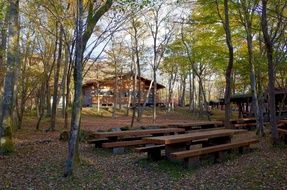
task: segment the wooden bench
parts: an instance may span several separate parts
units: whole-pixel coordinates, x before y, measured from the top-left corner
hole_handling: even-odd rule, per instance
[[[88,143],[93,144],[97,147],[108,148],[113,148],[113,152],[123,152],[123,150],[118,150],[121,148],[132,146],[147,144],[144,140],[141,140],[146,137],[157,136],[161,136],[167,134],[184,133],[185,131],[184,129],[174,128],[164,128],[162,129],[148,129],[134,130],[122,131],[100,132],[96,132],[95,135],[98,138],[93,140],[92,140]]]
[[[228,150],[239,148],[240,153],[243,153],[243,149],[246,147],[247,148],[252,144],[258,143],[260,141],[257,139],[253,139],[249,140],[245,140],[243,141],[230,143],[218,145],[202,148],[192,150],[188,150],[177,152],[171,153],[170,155],[172,159],[179,160],[183,159],[184,161],[184,166],[187,167],[192,167],[197,166],[200,164],[199,159],[200,156],[205,155],[212,153],[215,153],[215,158],[217,161],[219,157],[221,157],[220,153],[221,153]]]
[[[136,148],[135,149],[136,152],[139,153],[143,153],[147,152],[148,156],[148,159],[155,161],[157,161],[161,159],[161,150],[165,148],[165,145],[150,145],[148,146]]]
[[[234,127],[237,129],[243,129],[241,128],[250,130],[252,129],[255,129],[257,125],[256,123],[237,123],[239,124],[234,124]]]

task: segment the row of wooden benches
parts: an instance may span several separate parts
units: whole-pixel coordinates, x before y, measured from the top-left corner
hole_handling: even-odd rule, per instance
[[[183,163],[185,167],[193,167],[198,165],[200,157],[207,154],[212,154],[212,153],[216,156],[213,158],[218,159],[220,156],[222,151],[223,152],[229,150],[238,148],[241,153],[242,153],[243,149],[248,147],[252,144],[256,143],[259,141],[256,139],[249,139],[251,140],[246,140],[224,144],[217,145],[208,147],[204,147],[197,149],[187,150],[171,153],[170,156],[175,160],[181,160],[185,161]],[[165,145],[148,145],[150,146],[139,147],[134,149],[136,152],[141,153],[147,153],[148,159],[155,161],[162,159],[161,150],[165,149]],[[108,148],[121,147],[139,145],[143,145],[147,143],[143,140],[134,140],[130,141],[123,141],[103,143],[101,147]],[[195,142],[196,144],[201,143],[203,143],[204,140],[201,140],[202,142]],[[285,131],[287,135],[287,130],[285,130]],[[205,139],[206,141],[209,139]]]
[[[243,153],[245,148],[246,150],[252,144],[258,143],[260,141],[257,139],[250,139],[248,140],[244,140],[236,142],[229,143],[212,146],[194,149],[175,152],[170,154],[171,158],[175,160],[183,160],[183,163],[185,167],[197,167],[200,163],[200,157],[209,154],[214,154],[215,161],[222,158],[222,153],[226,152],[224,151],[229,151],[233,149],[239,149],[239,153]],[[150,146],[135,148],[135,151],[139,153],[147,153],[148,157],[148,159],[155,161],[156,161],[162,158],[161,154],[161,150],[162,150],[166,147],[163,145],[152,145]]]
[[[101,132],[95,133],[95,134],[97,138],[92,140],[87,141],[90,144],[95,144],[95,147],[100,148],[100,147],[105,148],[114,148],[130,146],[147,144],[146,143],[142,138],[153,136],[158,136],[169,135],[177,133],[184,133],[186,129],[176,128],[163,128],[161,129],[153,129],[137,130],[123,131],[105,132]]]

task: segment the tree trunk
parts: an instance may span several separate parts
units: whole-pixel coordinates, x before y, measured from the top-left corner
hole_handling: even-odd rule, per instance
[[[62,92],[62,117],[65,118],[65,112],[67,103],[66,94],[66,86],[68,70],[69,62],[69,50],[68,48],[70,47],[66,47],[65,50],[65,63],[63,72],[62,85],[61,83],[62,89],[61,88]]]
[[[184,75],[182,81],[182,87],[181,98],[180,102],[181,100],[181,106],[184,107],[185,107],[185,99],[186,85],[186,77],[188,76]]]
[[[224,0],[224,12],[225,18],[223,22],[223,24],[226,36],[226,43],[228,47],[229,55],[229,60],[225,75],[226,80],[225,97],[224,95],[225,103],[225,117],[224,126],[228,128],[230,127],[231,111],[231,105],[230,101],[232,84],[232,72],[234,59],[234,55],[232,41],[230,29],[229,20],[229,13],[228,0]]]
[[[71,78],[71,74],[73,70],[72,66],[73,62],[71,55],[70,53],[70,58],[68,70],[66,82],[66,104],[65,109],[64,124],[64,128],[67,128],[68,124],[68,107],[71,106],[70,89]]]
[[[174,71],[175,68],[173,66],[173,69],[171,73],[169,81],[168,94],[168,110],[169,112],[174,109],[173,95],[174,87],[177,76],[177,71]]]
[[[75,87],[74,94],[74,98],[72,110],[71,127],[70,132],[68,156],[65,167],[64,176],[68,176],[72,175],[74,166],[75,159],[78,154],[77,152],[78,142],[78,136],[80,129],[80,125],[81,111],[82,103],[81,99],[82,93],[82,71],[83,49],[83,40],[82,36],[83,30],[83,4],[82,0],[77,0],[77,4],[78,8],[77,13],[76,46],[75,52],[75,56],[74,79],[74,89]]]
[[[137,77],[137,74],[134,74],[132,78],[133,82],[132,89],[132,108],[133,112],[132,113],[131,128],[134,126],[134,123],[136,111],[136,107],[140,106],[138,105],[136,105],[136,85],[137,81],[136,83],[137,79],[136,81]]]
[[[140,117],[142,117],[142,115],[146,106],[148,99],[149,96],[151,92],[150,92],[152,88],[154,81],[152,80],[150,84],[149,88],[146,94],[142,108],[140,113]]]
[[[8,12],[9,27],[8,32],[8,41],[7,62],[6,73],[4,81],[4,91],[2,105],[2,115],[0,119],[0,154],[4,154],[13,151],[12,131],[13,125],[13,117],[14,101],[13,103],[14,97],[14,87],[16,79],[15,75],[16,69],[18,69],[20,61],[19,54],[19,36],[20,32],[19,17],[19,0],[11,0],[9,5]]]
[[[208,117],[206,118],[210,121],[211,119],[210,118],[208,107],[208,102],[207,102],[205,90],[203,84],[201,77],[199,77],[199,87],[201,90],[200,89],[203,99],[203,106],[205,110],[205,113],[204,114]]]
[[[83,0],[77,0],[77,12],[76,45],[75,56],[74,79],[74,85],[75,90],[72,112],[71,124],[70,135],[68,152],[68,156],[65,167],[64,176],[66,177],[72,175],[76,158],[79,158],[79,153],[77,152],[78,148],[78,136],[80,129],[81,111],[82,103],[81,99],[82,93],[82,63],[84,50],[88,41],[90,38],[94,30],[94,28],[98,21],[104,13],[108,11],[112,4],[113,0],[106,0],[95,12],[93,9],[93,5],[89,10],[89,14],[94,14],[90,16],[87,22],[86,29],[85,33],[83,35]]]
[[[153,93],[152,91],[153,95],[153,123],[157,122],[156,121],[157,113],[156,114],[157,110],[156,108],[157,102],[157,96],[156,98],[157,92],[156,94],[157,90],[157,81],[156,74],[156,70],[154,69],[153,75],[154,79],[153,88]]]
[[[268,32],[267,13],[267,0],[262,0],[262,12],[261,25],[264,39],[267,56],[268,66],[268,100],[269,106],[270,122],[272,129],[272,136],[274,144],[278,144],[279,142],[279,136],[276,123],[276,115],[275,100],[274,81],[275,80],[274,75],[273,51],[273,44],[271,40]]]
[[[38,97],[38,102],[39,100],[37,107],[38,105],[39,115],[36,126],[36,130],[39,130],[41,121],[44,115],[44,106],[45,96],[44,91],[45,93],[45,88],[44,84],[42,84],[40,90],[39,88]]]
[[[192,69],[190,66],[189,71],[189,90],[190,88],[189,95],[189,111],[191,112],[193,110],[193,106],[191,105],[193,105],[194,97],[193,92],[194,92],[193,88],[193,84],[192,84],[193,82],[192,77],[193,79],[192,73]]]
[[[137,93],[138,99],[137,104],[138,102],[137,109],[137,119],[139,122],[141,118],[140,115],[141,109],[140,111],[141,99],[142,95],[141,94],[141,74],[140,61],[139,50],[138,33],[138,29],[135,21],[133,18],[132,24],[134,32],[135,50],[136,65],[137,73],[137,78],[140,80],[137,80]]]
[[[59,75],[62,58],[62,51],[63,33],[63,29],[64,28],[60,27],[59,42],[58,52],[57,63],[55,68],[54,79],[54,84],[53,99],[52,106],[51,119],[51,123],[50,130],[55,130],[56,124],[56,116],[58,101],[58,91]]]
[[[8,15],[5,15],[5,19],[4,17],[3,20],[0,20],[1,36],[0,39],[0,94],[2,90],[2,87],[4,86],[2,86],[4,78],[5,68],[5,60],[6,56],[5,56],[7,41],[7,31],[8,19]],[[1,117],[1,109],[0,111],[0,119]],[[0,107],[1,105],[1,100],[0,102]]]
[[[253,45],[251,31],[251,24],[248,20],[247,22],[247,26],[246,30],[247,34],[248,55],[248,60],[250,67],[250,78],[252,95],[252,99],[253,103],[252,104],[254,109],[253,111],[255,115],[257,125],[257,129],[259,133],[260,136],[263,136],[264,133],[263,129],[263,125],[261,125],[259,121],[261,119],[259,118],[260,112],[260,108],[258,102],[257,92],[256,85],[256,78],[254,65],[253,60]]]
[[[118,71],[116,59],[115,57],[115,64],[114,62],[115,66],[115,80],[114,93],[114,97],[113,95],[114,99],[114,103],[113,107],[112,118],[114,118],[115,120],[116,116],[116,111],[118,104],[118,93],[119,95],[118,88],[119,90],[118,85]]]

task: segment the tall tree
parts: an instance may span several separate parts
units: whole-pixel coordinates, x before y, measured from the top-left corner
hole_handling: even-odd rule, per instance
[[[78,137],[80,129],[81,111],[82,103],[81,99],[82,93],[82,64],[84,51],[86,47],[87,43],[91,36],[93,32],[95,26],[99,20],[110,8],[112,6],[113,0],[107,0],[103,2],[94,10],[94,3],[100,3],[98,2],[94,2],[90,1],[88,9],[88,17],[86,25],[86,29],[84,33],[83,28],[84,25],[83,22],[84,18],[83,17],[84,13],[83,0],[77,0],[77,11],[76,34],[76,45],[75,54],[74,77],[74,98],[72,110],[70,136],[68,144],[68,156],[65,167],[64,176],[66,177],[72,175],[76,158],[77,160],[79,156],[78,151]]]
[[[253,33],[252,28],[254,20],[254,15],[257,5],[258,7],[259,0],[242,0],[240,2],[238,10],[239,10],[239,14],[241,22],[244,27],[246,33],[246,37],[248,52],[248,60],[250,72],[251,91],[252,93],[253,111],[255,115],[257,126],[258,131],[260,136],[264,135],[263,126],[263,115],[261,110],[260,112],[260,107],[258,102],[258,98],[256,84],[257,86],[256,80],[256,76],[254,63],[253,46]]]
[[[20,62],[19,53],[19,36],[20,32],[19,17],[19,0],[11,0],[9,4],[8,13],[8,25],[9,23],[8,32],[8,39],[7,56],[6,69],[6,73],[4,81],[4,91],[2,105],[2,115],[0,119],[0,154],[9,152],[13,150],[12,132],[13,124],[13,110],[15,105],[14,100],[14,87],[16,79],[16,75],[15,74],[17,69]]]
[[[270,119],[270,123],[272,128],[272,135],[273,141],[276,145],[279,141],[279,136],[276,123],[276,117],[275,96],[275,92],[274,83],[275,79],[274,74],[273,45],[272,41],[270,37],[268,29],[267,12],[267,1],[269,0],[262,0],[262,9],[261,24],[263,35],[267,56],[268,68],[268,98]]]
[[[75,159],[77,153],[76,151],[78,142],[78,136],[80,128],[81,110],[82,103],[81,99],[82,93],[82,71],[83,49],[83,41],[82,37],[83,31],[83,1],[81,0],[77,0],[77,8],[76,41],[75,58],[74,75],[74,91],[75,95],[73,103],[70,134],[69,142],[69,146],[68,157],[66,164],[64,175],[64,176],[68,176],[72,175]]]
[[[224,29],[226,37],[226,42],[228,49],[229,55],[229,59],[228,64],[226,70],[225,76],[226,82],[224,99],[225,109],[225,117],[224,126],[226,127],[230,127],[231,109],[230,97],[231,97],[232,74],[232,73],[234,58],[234,53],[232,39],[230,27],[229,14],[229,5],[228,0],[224,0],[224,18],[221,14],[218,0],[216,0],[217,10],[218,10],[218,14],[222,22]]]
[[[58,39],[59,39],[58,49],[58,53],[57,57],[56,66],[54,69],[54,84],[53,97],[51,117],[51,121],[50,130],[54,130],[56,125],[56,116],[58,101],[59,97],[58,92],[58,87],[59,81],[60,69],[62,58],[63,39],[63,29],[60,25],[60,30]]]
[[[152,38],[152,63],[153,85],[152,93],[153,99],[153,121],[155,124],[156,120],[157,114],[156,108],[157,102],[157,72],[164,55],[165,50],[167,46],[171,39],[173,33],[174,25],[169,25],[172,27],[167,27],[166,23],[171,15],[171,11],[166,11],[167,5],[162,1],[156,1],[152,3],[151,12],[152,17],[147,17],[147,22],[146,22],[149,28]],[[162,31],[162,27],[165,27],[164,31]],[[162,32],[164,32],[163,36]]]
[[[3,82],[4,71],[5,54],[6,50],[7,34],[7,18],[8,18],[6,13],[6,9],[5,2],[4,0],[0,0],[0,29],[1,27],[0,32],[0,93],[1,91],[1,90]],[[0,113],[0,118],[1,116],[1,111]]]

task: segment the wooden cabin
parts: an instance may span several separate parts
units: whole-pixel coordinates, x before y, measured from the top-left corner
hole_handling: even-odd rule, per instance
[[[117,77],[119,78],[114,77],[108,78],[102,80],[90,80],[85,83],[82,88],[83,90],[83,107],[106,107],[113,106],[116,101],[116,107],[126,106],[124,107],[129,107],[132,101],[132,97],[138,96],[139,92],[141,93],[141,105],[143,105],[145,100],[152,81],[143,77],[137,77],[137,82],[140,80],[141,85],[141,89],[133,92],[133,75],[128,74]],[[157,90],[156,94],[157,98],[157,105],[163,105],[162,96],[162,90],[166,87],[160,84],[157,84]],[[152,84],[149,95],[147,99],[147,106],[153,106],[153,91],[154,89]]]

